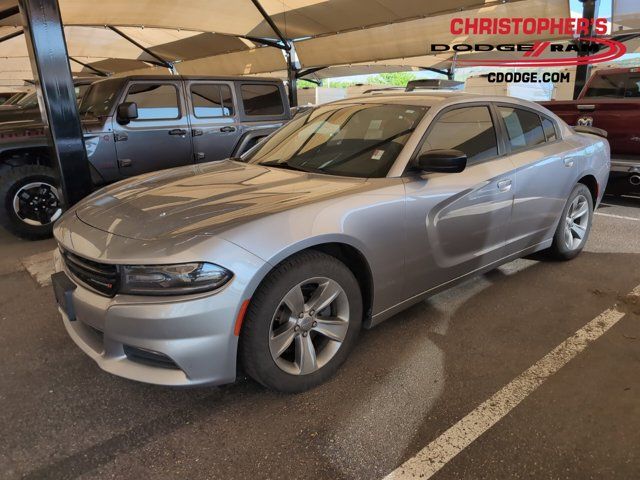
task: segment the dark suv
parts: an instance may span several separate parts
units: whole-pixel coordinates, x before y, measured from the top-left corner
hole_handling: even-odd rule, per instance
[[[156,170],[238,156],[290,119],[290,110],[283,82],[274,79],[174,76],[133,76],[102,80],[93,84],[85,95],[79,107],[87,153],[94,185],[99,186],[132,176]],[[15,234],[30,239],[50,237],[53,223],[63,211],[56,172],[50,156],[43,124],[35,120],[0,123],[0,223]]]

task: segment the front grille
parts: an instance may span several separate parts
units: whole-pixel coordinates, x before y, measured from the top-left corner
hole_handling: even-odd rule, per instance
[[[175,362],[165,355],[161,353],[148,350],[127,345],[123,345],[123,349],[125,354],[129,360],[146,365],[155,367],[173,369],[179,369]]]
[[[117,267],[114,265],[100,263],[83,258],[69,252],[63,250],[62,256],[69,271],[80,281],[89,287],[106,296],[112,297],[116,294],[118,286],[119,278]]]

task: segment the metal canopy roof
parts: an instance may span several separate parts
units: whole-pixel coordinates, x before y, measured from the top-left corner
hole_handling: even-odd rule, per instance
[[[80,0],[59,0],[73,73],[85,75],[100,72],[119,74],[130,72],[170,73],[166,66],[173,63],[177,72],[186,74],[251,75],[286,71],[286,60],[281,50],[265,45],[291,41],[294,45],[301,68],[332,67],[315,73],[316,78],[362,72],[366,73],[446,65],[451,57],[427,55],[428,44],[466,41],[467,37],[455,37],[449,31],[449,20],[455,16],[512,17],[570,17],[569,0],[452,0],[445,2],[414,0],[193,0],[186,2],[171,0],[106,0],[99,2]],[[32,76],[19,14],[6,9],[15,8],[15,0],[0,0],[0,33],[0,81],[28,79]],[[474,36],[473,41],[491,41],[489,36]],[[500,42],[516,40],[501,35]],[[522,34],[517,40],[528,40]]]

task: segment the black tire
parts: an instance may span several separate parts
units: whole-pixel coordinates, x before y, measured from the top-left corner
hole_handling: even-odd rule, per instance
[[[554,236],[552,245],[549,249],[549,253],[551,257],[557,260],[569,260],[574,258],[581,252],[585,245],[592,225],[593,215],[593,201],[590,190],[583,184],[578,183],[574,188],[571,193],[563,210],[562,215]],[[565,240],[566,219],[573,202],[578,196],[583,196],[586,200],[588,208],[586,232],[578,245],[570,249]]]
[[[0,224],[5,228],[14,234],[25,239],[34,240],[48,238],[52,236],[53,222],[45,224],[35,225],[27,223],[16,214],[13,204],[15,195],[23,186],[36,182],[42,182],[50,185],[59,191],[59,181],[55,170],[49,167],[38,165],[25,165],[13,168],[0,178],[0,199],[2,208],[0,208]],[[59,194],[57,194],[58,201],[62,204],[61,199]]]
[[[293,393],[305,391],[322,383],[334,374],[347,357],[354,346],[361,329],[362,319],[362,297],[358,282],[351,271],[337,259],[321,252],[309,250],[295,255],[278,265],[264,280],[255,293],[247,310],[240,337],[239,352],[239,359],[244,370],[249,376],[269,389],[281,392]],[[271,333],[272,320],[287,293],[294,287],[307,279],[320,276],[328,278],[338,283],[346,295],[348,302],[349,319],[347,332],[340,347],[326,364],[311,374],[290,374],[279,367],[270,352],[269,341]]]

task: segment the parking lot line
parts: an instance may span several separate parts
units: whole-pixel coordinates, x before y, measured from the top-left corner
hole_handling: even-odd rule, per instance
[[[387,476],[384,480],[396,480],[413,478],[428,479],[442,468],[459,453],[504,417],[551,376],[616,324],[625,314],[617,309],[617,304],[596,317],[565,340],[545,356],[454,425]],[[640,297],[640,284],[628,296]]]
[[[640,218],[636,218],[632,217],[617,215],[613,214],[609,214],[598,212],[593,213],[596,215],[614,218],[628,220],[636,221],[640,221]]]

